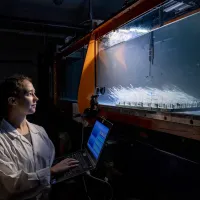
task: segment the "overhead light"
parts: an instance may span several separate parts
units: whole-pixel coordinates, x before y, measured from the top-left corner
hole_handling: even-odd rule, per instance
[[[163,11],[165,12],[169,12],[178,8],[182,6],[183,5],[185,4],[182,2],[178,2],[173,5],[169,7],[164,9]]]
[[[191,7],[191,5],[186,4],[177,9],[180,11],[186,10],[187,9]]]
[[[174,5],[175,1],[176,2],[178,1],[171,0],[166,3],[164,5],[165,8],[170,6]]]

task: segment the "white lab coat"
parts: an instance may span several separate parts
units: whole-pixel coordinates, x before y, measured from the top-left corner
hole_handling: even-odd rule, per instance
[[[2,120],[0,127],[0,199],[7,199],[11,196],[17,193],[21,193],[25,191],[31,191],[32,188],[38,187],[48,186],[50,183],[50,169],[54,159],[55,154],[55,150],[54,146],[44,129],[40,126],[27,122],[30,132],[32,140],[33,145],[23,136],[10,124],[6,120]]]

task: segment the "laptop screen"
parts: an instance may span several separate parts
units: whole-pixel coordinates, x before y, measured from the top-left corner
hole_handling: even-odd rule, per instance
[[[98,121],[96,121],[90,136],[88,141],[87,146],[93,155],[95,159],[99,159],[98,158],[100,154],[106,139],[109,132],[109,128],[100,122]]]

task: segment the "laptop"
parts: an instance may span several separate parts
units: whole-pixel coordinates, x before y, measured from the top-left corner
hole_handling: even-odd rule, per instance
[[[53,177],[51,181],[51,184],[55,184],[66,180],[75,177],[84,173],[87,171],[95,169],[102,152],[103,149],[107,138],[113,125],[113,124],[106,120],[102,118],[98,118],[95,123],[88,140],[85,148],[74,153],[68,155],[61,159],[68,158],[73,158],[79,161],[79,166],[70,170],[69,170],[63,174],[62,172],[62,175]]]

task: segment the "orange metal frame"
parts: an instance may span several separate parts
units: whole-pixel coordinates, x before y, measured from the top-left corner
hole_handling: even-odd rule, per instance
[[[90,107],[90,97],[94,94],[95,88],[95,60],[97,55],[96,54],[97,51],[95,50],[97,47],[97,42],[95,39],[95,35],[93,34],[92,33],[91,38],[89,44],[83,68],[80,82],[78,94],[78,100],[79,112],[82,113],[83,113],[85,109]]]
[[[95,30],[87,35],[65,50],[61,53],[56,56],[56,60],[60,59],[64,56],[68,55],[79,49],[85,45],[88,45],[88,48],[84,64],[79,88],[78,97],[79,112],[83,113],[84,109],[90,107],[90,96],[94,93],[95,87],[95,61],[97,54],[97,39],[108,33],[113,30],[114,30],[137,17],[141,15],[164,2],[164,0],[141,0],[131,6],[118,14],[114,17],[95,29]],[[200,127],[191,126],[189,125],[163,121],[154,119],[150,119],[143,117],[132,116],[118,113],[110,111],[109,112],[102,108],[101,112],[100,114],[112,120],[118,121],[131,124],[142,127],[148,129],[159,131],[196,140],[200,140]],[[54,67],[54,79],[55,77],[54,86],[54,102],[57,103],[58,99],[57,93],[56,68],[56,61]],[[193,13],[187,14],[189,15]],[[174,21],[178,19],[172,20]]]

